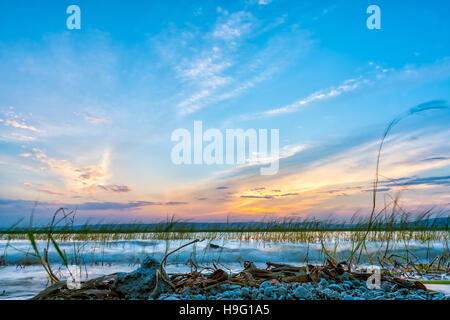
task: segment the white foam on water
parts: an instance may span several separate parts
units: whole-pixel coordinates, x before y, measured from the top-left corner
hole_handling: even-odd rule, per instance
[[[289,264],[302,265],[307,257],[309,263],[320,263],[324,257],[321,243],[309,243],[309,249],[307,244],[301,243],[225,240],[216,240],[211,242],[219,247],[211,248],[207,241],[197,243],[182,249],[169,256],[166,269],[167,273],[182,273],[190,270],[189,258],[193,260],[200,266],[211,266],[213,262],[222,265],[225,270],[231,269],[233,271],[242,270],[244,261],[249,260],[255,262],[258,267],[265,267],[265,262],[285,263]],[[136,269],[146,256],[150,256],[160,260],[169,252],[191,240],[121,240],[108,242],[89,241],[81,242],[68,241],[59,243],[61,250],[65,250],[70,263],[74,263],[76,258],[83,265],[82,280],[86,278],[86,267],[87,271],[87,278],[95,277],[121,271],[126,272]],[[25,299],[30,298],[47,286],[46,274],[43,268],[31,255],[33,251],[28,240],[12,241],[6,249],[7,254],[6,259],[11,265],[0,267],[0,299]],[[411,241],[408,249],[420,258],[425,257],[427,252],[427,244]],[[339,245],[336,253],[337,259],[345,259],[351,251],[351,242],[339,240]],[[56,272],[61,265],[61,259],[54,248],[50,245],[49,258]],[[443,247],[443,242],[434,242],[430,245],[428,254],[430,259],[442,253]],[[367,251],[372,254],[383,248],[381,243],[373,242],[367,242]],[[46,241],[38,241],[37,245],[42,253],[46,245]],[[332,252],[334,246],[334,241],[329,241],[323,244]],[[392,246],[390,252],[403,251],[402,245]],[[0,240],[0,252],[4,252],[7,245],[6,241]],[[67,275],[62,267],[61,272],[61,279],[65,279]],[[74,254],[74,250],[79,250],[79,254]],[[367,264],[363,257],[362,264]]]

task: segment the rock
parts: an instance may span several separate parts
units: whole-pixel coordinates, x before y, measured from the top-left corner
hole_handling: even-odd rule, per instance
[[[282,287],[278,289],[278,294],[280,294],[282,296],[286,296],[287,294],[287,289],[284,287]]]
[[[361,283],[358,279],[354,279],[352,282],[354,287],[358,287],[361,286],[362,282]]]
[[[347,281],[349,280],[349,274],[346,272],[345,272],[340,276],[342,280]]]
[[[122,297],[126,299],[137,300],[152,298],[156,297],[163,293],[170,291],[170,287],[161,279],[161,266],[159,262],[153,258],[147,257],[142,264],[141,267],[129,273],[118,273],[116,279],[113,284],[113,289]],[[165,279],[169,278],[163,269],[163,275]]]
[[[340,286],[336,284],[332,284],[328,286],[329,289],[339,292],[343,291],[343,288]]]
[[[335,292],[334,291],[329,289],[330,288],[325,288],[327,289],[322,290],[322,294],[326,297],[331,298],[334,296],[335,296]]]
[[[270,298],[272,296],[275,289],[274,287],[270,286],[269,286],[265,288],[264,291],[264,295],[268,298]]]
[[[66,281],[60,281],[45,289],[39,293],[34,297],[30,300],[43,300],[48,299],[53,295],[59,293],[60,290],[64,288],[67,288],[66,283]]]
[[[267,287],[271,285],[269,281],[265,281],[261,283],[259,287],[261,289],[265,289]]]
[[[354,300],[354,298],[353,297],[349,295],[345,295],[343,298],[343,300]]]
[[[324,288],[328,286],[328,281],[326,279],[322,278],[319,283],[319,287]]]
[[[233,291],[227,290],[229,291],[225,291],[220,295],[225,299],[237,299],[239,294],[237,291]]]
[[[349,288],[353,287],[353,282],[348,280],[344,281],[343,284],[344,286]]]
[[[245,287],[242,287],[241,290],[241,296],[245,297],[249,297],[250,296],[250,292],[249,288]]]
[[[239,285],[231,285],[229,288],[229,290],[233,290],[231,291],[236,290],[240,290],[241,288],[241,286]]]
[[[418,295],[412,294],[411,293],[408,297],[409,300],[424,300],[426,299]]]
[[[397,291],[398,296],[399,295],[407,295],[409,292],[409,290],[405,288],[403,288]]]
[[[308,290],[301,286],[300,286],[296,288],[294,292],[294,296],[298,298],[299,299],[307,299],[311,297],[311,293]]]

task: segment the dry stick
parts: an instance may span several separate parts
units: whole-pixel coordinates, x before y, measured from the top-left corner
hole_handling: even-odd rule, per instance
[[[168,284],[175,292],[176,288],[171,282],[166,279],[165,280],[163,268],[166,264],[166,259],[167,261],[168,256],[183,248],[195,243],[198,242],[204,241],[206,239],[196,239],[192,241],[184,245],[183,245],[176,249],[166,254],[161,263],[160,271],[161,279],[167,284]]]

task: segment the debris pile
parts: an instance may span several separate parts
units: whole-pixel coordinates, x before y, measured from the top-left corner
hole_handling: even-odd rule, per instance
[[[352,281],[366,281],[373,273],[358,271],[352,271],[351,266],[344,262],[337,263],[328,259],[326,264],[321,266],[308,264],[304,266],[297,266],[267,262],[265,269],[259,268],[251,261],[244,262],[244,270],[234,273],[225,271],[213,263],[213,267],[199,269],[197,265],[191,261],[192,269],[189,273],[167,275],[162,264],[152,258],[148,257],[144,261],[140,268],[129,273],[117,273],[89,280],[82,283],[79,289],[68,289],[66,281],[61,281],[46,289],[33,298],[37,300],[50,299],[66,300],[77,299],[105,300],[122,299],[157,299],[162,295],[180,294],[188,289],[193,288],[204,296],[208,296],[210,292],[221,286],[228,286],[255,289],[259,288],[263,282],[271,285],[282,284],[302,284],[307,283],[313,286],[320,287],[320,281],[329,281],[336,284]],[[394,276],[390,272],[381,270],[381,283],[393,285],[399,290],[410,290],[427,291],[426,287],[418,281],[413,282]],[[301,293],[297,293],[297,298]]]

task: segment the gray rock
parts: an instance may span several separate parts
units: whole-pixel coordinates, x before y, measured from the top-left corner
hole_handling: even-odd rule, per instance
[[[328,288],[327,288],[323,290],[322,289],[322,294],[326,296],[331,298],[331,297],[335,296],[335,292],[332,290]]]
[[[353,286],[353,282],[351,281],[346,280],[346,281],[343,282],[343,284],[349,287],[352,287]]]
[[[362,292],[367,292],[369,290],[366,286],[365,284],[362,285],[357,288]]]
[[[413,294],[409,294],[411,295],[408,295],[408,300],[425,300],[425,298],[418,295]]]
[[[161,273],[160,275],[161,266],[159,262],[153,258],[147,257],[142,263],[141,267],[129,273],[125,273],[121,272],[117,274],[117,277],[113,285],[114,290],[126,299],[135,300],[154,298],[163,293],[169,292],[171,288],[161,279]],[[168,277],[163,269],[163,274],[166,280]]]
[[[272,296],[275,290],[275,288],[271,286],[269,286],[265,288],[264,291],[264,295],[269,298]]]
[[[405,288],[403,288],[397,291],[398,296],[399,295],[407,295],[409,292],[409,290]]]
[[[278,294],[282,296],[286,296],[288,291],[285,287],[282,287],[278,289]]]
[[[343,291],[343,288],[340,286],[336,284],[332,284],[328,286],[329,289],[340,292]]]
[[[270,286],[271,285],[269,281],[265,281],[261,283],[259,287],[261,289],[265,289],[265,288]]]
[[[358,287],[362,285],[360,284],[364,284],[357,279],[354,279],[352,282],[354,287]]]
[[[343,298],[343,300],[354,300],[354,298],[353,297],[349,295],[345,295]]]
[[[328,281],[326,279],[322,278],[319,283],[319,287],[324,288],[328,286]]]
[[[242,287],[241,290],[241,296],[245,297],[249,297],[250,296],[250,292],[249,288],[245,287]]]
[[[343,286],[344,290],[349,290],[353,287],[347,283],[344,283]]]
[[[311,291],[314,287],[311,283],[304,283],[303,286],[304,288]]]
[[[298,286],[294,291],[294,296],[300,299],[307,299],[311,297],[311,292],[309,291],[305,288],[301,286]]]
[[[241,286],[239,285],[231,285],[229,288],[229,290],[240,290],[241,288]]]
[[[341,279],[345,281],[349,280],[349,274],[346,272],[344,272],[340,277]]]

